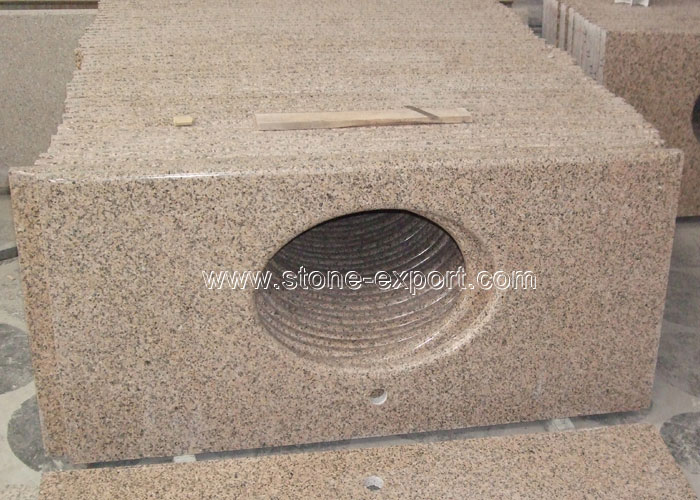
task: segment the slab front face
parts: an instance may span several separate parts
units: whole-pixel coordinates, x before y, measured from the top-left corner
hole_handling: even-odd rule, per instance
[[[479,439],[346,451],[324,452],[184,464],[89,470],[45,474],[42,480],[40,500],[71,500],[84,497],[96,500],[158,498],[172,500],[195,498],[308,498],[331,499],[385,498],[398,499],[454,498],[504,499],[519,498],[535,499],[592,498],[637,499],[641,498],[694,499],[695,495],[667,450],[657,431],[649,426],[622,426],[610,428],[574,432]]]
[[[376,2],[359,9],[345,1],[284,3],[212,1],[196,8],[188,3],[103,0],[98,17],[80,44],[82,63],[69,90],[65,121],[39,166],[12,173],[13,200],[44,435],[49,452],[83,462],[293,444],[636,409],[648,405],[666,283],[680,175],[680,153],[660,148],[658,134],[630,107],[584,77],[566,56],[544,46],[511,12],[494,1]],[[202,274],[221,271],[296,271],[302,266],[311,271],[466,271],[466,284],[475,284],[479,271],[533,271],[535,290],[382,291],[370,288],[348,293],[208,289]],[[255,130],[254,113],[399,109],[407,104],[421,109],[466,108],[473,123],[417,126],[266,132]],[[192,115],[192,127],[173,127],[173,116]]]
[[[55,372],[69,456],[78,461],[173,454],[343,439],[590,413],[630,410],[648,406],[663,301],[678,178],[678,155],[662,152],[630,161],[611,157],[607,163],[550,163],[542,159],[522,165],[484,162],[478,165],[422,154],[404,158],[405,168],[397,170],[378,158],[353,172],[297,173],[284,176],[229,176],[43,185],[53,205],[41,215],[43,255],[50,263],[43,271],[52,317]],[[295,316],[274,301],[266,308],[254,290],[208,289],[202,271],[263,269],[284,244],[319,223],[341,215],[395,206],[424,217],[453,236],[471,278],[479,271],[531,269],[537,276],[537,290],[465,291],[436,304],[406,294],[414,303],[385,316],[382,307],[345,315],[342,299],[328,291],[332,305],[311,301]],[[398,327],[395,318],[432,304],[419,326]],[[334,242],[342,261],[345,240],[373,230],[370,220],[365,228],[340,234]],[[372,343],[371,320],[387,335],[384,342]],[[265,201],[250,211],[243,191]],[[383,405],[371,404],[376,390],[388,393]],[[316,269],[321,257],[306,257],[306,269]],[[406,261],[411,261],[411,247],[399,246]],[[334,193],[318,207],[319,191]],[[16,184],[21,197],[33,198],[23,191],[34,187]],[[324,334],[337,340],[311,342]],[[292,304],[299,291],[285,292]],[[28,294],[41,289],[29,283]],[[19,221],[23,231],[36,230]]]

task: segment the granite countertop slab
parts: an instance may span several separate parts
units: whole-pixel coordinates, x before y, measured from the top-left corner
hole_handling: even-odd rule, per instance
[[[602,498],[627,499],[691,499],[695,497],[686,480],[667,450],[657,430],[648,425],[630,425],[548,434],[536,434],[399,446],[190,463],[45,473],[41,485],[40,500],[184,499],[287,498],[357,499],[362,498],[403,499],[452,498],[553,499]]]

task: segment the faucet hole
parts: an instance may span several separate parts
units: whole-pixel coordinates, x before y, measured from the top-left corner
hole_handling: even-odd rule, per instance
[[[381,405],[385,403],[387,399],[387,393],[385,389],[380,388],[373,390],[370,394],[370,400],[373,405]]]
[[[368,490],[373,491],[378,491],[382,489],[384,485],[384,482],[382,478],[373,475],[367,477],[363,480],[363,484]]]

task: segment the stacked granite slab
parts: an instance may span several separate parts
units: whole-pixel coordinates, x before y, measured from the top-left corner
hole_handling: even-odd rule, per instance
[[[592,498],[637,499],[642,498],[691,499],[696,498],[668,451],[655,428],[634,425],[566,433],[530,435],[306,454],[283,455],[181,465],[163,465],[75,471],[66,473],[49,473],[43,477],[40,500],[68,500],[87,498],[95,500],[161,498],[170,500],[198,498],[240,498],[351,499],[380,497],[397,499],[454,498],[504,499],[519,498],[535,499]]]
[[[585,72],[631,104],[660,131],[661,136],[669,146],[682,149],[685,156],[684,169],[678,216],[700,216],[700,3],[696,0],[659,0],[652,2],[648,8],[631,8],[627,5],[615,4],[607,0],[544,0],[543,35],[548,42],[568,51]]]
[[[9,187],[7,176],[10,167],[31,165],[41,153],[45,152],[61,119],[66,92],[66,86],[75,68],[74,52],[80,37],[89,23],[94,19],[95,11],[90,9],[70,10],[53,9],[49,10],[5,10],[8,2],[0,1],[0,58],[0,154],[0,191],[7,191]]]
[[[658,133],[628,104],[591,80],[564,53],[546,46],[497,1],[451,0],[437,4],[402,0],[369,3],[255,0],[190,2],[105,0],[79,47],[80,67],[69,86],[64,121],[38,165],[11,172],[19,251],[45,443],[50,453],[85,462],[302,443],[638,409],[649,405],[680,181],[682,153],[663,147]],[[477,270],[531,270],[537,275],[537,290],[467,289],[445,294],[378,293],[372,286],[352,294],[299,294],[295,291],[208,289],[201,275],[209,271],[277,269],[283,263],[307,266],[361,264],[366,270],[466,267],[473,282]],[[254,113],[394,109],[408,105],[430,108],[466,107],[474,119],[469,124],[265,132],[254,129]],[[173,115],[193,115],[192,127],[172,127]],[[380,250],[365,255],[364,237]]]

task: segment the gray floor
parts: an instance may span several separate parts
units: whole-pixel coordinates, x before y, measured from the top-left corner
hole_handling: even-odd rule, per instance
[[[367,439],[297,447],[201,455],[196,457],[176,457],[176,461],[198,460],[280,453],[293,453],[329,449],[381,446],[418,441],[422,442],[558,430],[578,429],[635,422],[651,423],[659,428],[671,452],[700,496],[700,218],[677,222],[666,307],[652,405],[650,409],[640,412],[584,417],[560,421],[538,422],[372,439]],[[71,468],[71,466],[45,457],[41,441],[38,412],[32,378],[23,312],[17,258],[0,260],[0,499],[36,499],[41,471]],[[0,196],[0,246],[12,246],[13,236],[8,199]],[[173,461],[171,457],[112,464],[91,464],[95,467]]]

